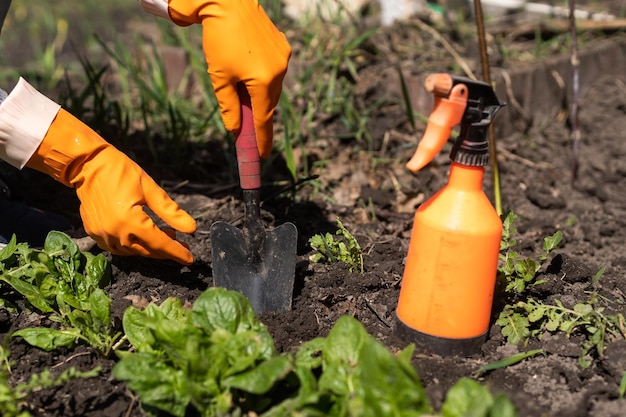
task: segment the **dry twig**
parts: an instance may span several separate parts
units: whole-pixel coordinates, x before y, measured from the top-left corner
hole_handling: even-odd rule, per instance
[[[441,43],[444,48],[453,57],[456,62],[463,70],[468,77],[475,80],[477,79],[470,67],[464,59],[460,56],[449,42],[436,30],[430,26],[418,19],[415,19],[415,22],[420,29],[427,32],[433,36],[437,41]]]

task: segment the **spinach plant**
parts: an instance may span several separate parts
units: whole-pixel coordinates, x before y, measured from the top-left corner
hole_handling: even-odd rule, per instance
[[[126,336],[137,352],[117,352],[121,359],[112,372],[117,379],[125,381],[131,389],[138,393],[143,403],[151,407],[166,411],[175,416],[184,416],[188,407],[193,407],[205,416],[222,415],[233,410],[258,406],[259,396],[268,392],[278,380],[284,378],[291,368],[288,359],[276,355],[272,338],[266,328],[259,322],[247,300],[240,293],[213,288],[200,295],[189,312],[177,298],[169,298],[159,306],[152,304],[142,311],[129,306],[122,319]]]
[[[483,417],[518,417],[518,413],[509,399],[502,393],[492,394],[488,388],[469,378],[462,378],[449,389],[442,407],[441,417],[466,417],[470,416]]]
[[[150,411],[160,410],[181,417],[194,410],[202,416],[236,415],[256,415],[265,417],[318,416],[340,417],[357,416],[433,416],[433,411],[424,388],[411,362],[413,345],[395,355],[382,344],[369,335],[358,321],[348,316],[341,317],[325,338],[316,338],[306,342],[294,352],[279,354],[265,326],[259,322],[246,298],[238,293],[219,288],[210,288],[200,295],[188,311],[177,298],[169,298],[160,305],[151,303],[143,311],[130,306],[124,314],[123,324],[128,339],[134,348],[133,352],[117,351],[120,360],[113,370],[114,377],[126,382]],[[492,397],[488,389],[472,381],[459,381],[459,385],[451,390],[444,406],[444,416],[449,417],[498,415],[504,417],[516,417],[511,402],[501,396]],[[478,395],[483,401],[472,401]]]
[[[53,321],[59,323],[59,328],[38,327],[21,329],[13,333],[13,337],[20,336],[32,345],[48,351],[63,346],[69,347],[79,340],[87,343],[105,355],[109,354],[116,341],[121,337],[121,333],[115,331],[111,323],[110,312],[110,299],[102,288],[110,281],[110,267],[106,259],[102,254],[94,255],[88,252],[81,252],[75,242],[64,233],[53,231],[48,234],[42,250],[32,249],[25,243],[17,243],[14,235],[10,241],[0,252],[0,281],[7,283],[36,309],[45,314]]]
[[[312,416],[414,416],[427,415],[433,411],[421,381],[411,363],[413,345],[394,355],[383,345],[368,334],[363,326],[355,319],[349,316],[344,316],[338,319],[326,338],[317,338],[303,344],[294,355],[294,373],[298,375],[299,387],[297,395],[277,405],[263,416],[291,416],[295,415]]]

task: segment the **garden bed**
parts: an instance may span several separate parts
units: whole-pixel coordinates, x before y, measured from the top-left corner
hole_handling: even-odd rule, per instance
[[[374,142],[372,152],[355,152],[352,142],[339,138],[345,133],[334,120],[322,120],[315,126],[323,142],[309,148],[311,162],[325,162],[313,174],[320,176],[263,203],[262,214],[268,228],[290,221],[298,227],[296,278],[292,310],[286,313],[264,313],[260,318],[274,339],[278,352],[290,352],[315,337],[325,337],[339,318],[348,314],[363,324],[368,333],[396,354],[408,344],[393,332],[397,304],[415,209],[445,184],[449,165],[447,149],[426,168],[413,176],[404,167],[418,142],[424,124],[412,133],[397,96],[368,115]],[[580,144],[577,179],[571,177],[572,141],[564,109],[540,102],[522,101],[523,109],[541,108],[541,113],[522,129],[500,128],[506,134],[497,138],[503,210],[518,214],[515,250],[524,256],[537,257],[544,238],[560,230],[564,239],[539,272],[546,282],[531,289],[528,295],[546,302],[557,300],[570,307],[595,295],[608,315],[626,312],[626,257],[623,252],[626,231],[626,147],[622,140],[626,127],[626,76],[602,72],[584,77],[580,100]],[[449,388],[462,377],[471,377],[510,398],[521,416],[622,416],[626,401],[620,398],[620,383],[626,370],[626,339],[610,341],[601,355],[593,355],[589,367],[579,365],[584,335],[576,331],[568,338],[563,331],[547,332],[516,345],[508,343],[495,322],[504,307],[515,299],[499,285],[494,299],[493,322],[481,352],[471,357],[440,357],[424,349],[416,350],[411,360],[424,385],[433,406],[438,411]],[[173,296],[191,305],[204,290],[213,286],[209,229],[215,220],[240,225],[243,208],[236,183],[226,183],[219,151],[205,157],[214,177],[187,179],[143,163],[144,168],[164,184],[172,196],[198,220],[198,231],[192,236],[180,236],[195,256],[195,263],[187,268],[167,262],[131,257],[109,257],[114,275],[106,291],[113,300],[112,314],[119,329],[124,311],[131,305],[141,308],[150,302],[160,303]],[[85,371],[101,365],[100,375],[32,393],[26,400],[28,412],[43,416],[144,416],[138,397],[125,385],[110,374],[117,360],[115,355],[105,358],[87,346],[43,352],[16,338],[7,342],[14,362],[10,380],[14,385],[47,368],[57,372],[72,367]],[[309,239],[317,234],[336,231],[338,217],[359,242],[363,252],[364,273],[350,272],[343,263],[312,263]],[[50,324],[44,316],[23,309],[18,312],[2,309],[2,335],[19,328]],[[381,80],[371,75],[376,69],[362,69],[358,87],[364,102],[381,93]],[[514,365],[478,374],[479,367],[533,348],[543,352]],[[72,194],[32,173],[25,174],[59,192],[50,207],[76,207]],[[275,158],[265,173],[268,185],[289,179],[282,158]],[[495,123],[521,123],[510,105],[495,118]],[[613,68],[623,68],[623,43],[615,39],[613,57],[622,56]],[[493,198],[490,168],[485,178],[485,190]],[[264,197],[272,196],[276,187],[263,188]],[[512,102],[505,92],[499,91],[501,101]],[[580,67],[586,72],[597,68],[586,63]],[[597,282],[592,282],[600,269],[606,268]],[[224,186],[215,188],[216,177]],[[537,71],[547,72],[541,63]],[[567,84],[569,75],[561,74]]]

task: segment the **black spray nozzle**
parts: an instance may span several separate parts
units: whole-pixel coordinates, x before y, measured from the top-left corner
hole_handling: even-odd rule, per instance
[[[452,87],[462,83],[468,90],[468,96],[466,108],[462,119],[460,133],[451,151],[450,158],[454,161],[464,165],[475,166],[483,166],[487,164],[489,156],[487,133],[489,126],[499,109],[505,105],[499,101],[492,87],[487,83],[463,77],[452,76]]]

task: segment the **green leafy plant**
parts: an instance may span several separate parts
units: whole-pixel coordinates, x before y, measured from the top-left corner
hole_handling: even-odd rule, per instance
[[[605,308],[599,305],[599,297],[596,291],[590,291],[588,300],[579,300],[574,305],[566,306],[558,298],[549,303],[529,297],[525,298],[520,296],[530,287],[544,283],[545,279],[537,279],[537,273],[552,251],[557,247],[561,240],[560,231],[543,240],[543,253],[539,255],[537,260],[529,258],[519,260],[519,254],[510,250],[516,243],[511,236],[515,233],[514,222],[517,217],[513,213],[509,213],[503,223],[503,235],[500,258],[502,263],[499,273],[507,284],[505,290],[514,295],[514,302],[505,306],[496,322],[501,328],[502,335],[507,339],[508,343],[517,344],[521,342],[527,342],[530,338],[539,337],[545,332],[564,332],[568,338],[575,332],[583,337],[579,362],[581,367],[590,367],[593,355],[602,356],[607,341],[626,337],[624,326],[624,317],[621,313],[605,314]],[[589,287],[596,283],[605,271],[603,267],[591,280]]]
[[[350,272],[359,271],[362,275],[363,271],[363,257],[361,248],[358,242],[350,232],[346,228],[338,217],[337,219],[338,229],[335,234],[342,237],[344,239],[337,239],[330,233],[314,235],[308,240],[311,246],[316,252],[308,258],[313,262],[327,262],[331,263],[338,262],[344,262],[349,268]]]
[[[425,415],[433,412],[420,379],[411,364],[411,359],[414,346],[410,346],[394,356],[379,342],[370,336],[359,322],[350,316],[342,316],[335,324],[326,338],[316,338],[304,344],[295,355],[294,372],[298,375],[301,385],[297,396],[282,404],[267,415],[290,416],[309,411],[303,415],[348,416]],[[311,413],[316,409],[319,414]]]
[[[65,384],[70,381],[83,378],[90,378],[98,376],[101,371],[100,366],[85,372],[78,371],[73,367],[67,369],[58,375],[55,375],[48,369],[36,374],[31,375],[27,381],[13,386],[8,382],[11,375],[11,363],[8,350],[0,346],[0,414],[4,417],[28,417],[31,415],[25,408],[25,399],[32,393],[44,389]]]
[[[25,297],[32,306],[49,317],[53,321],[59,323],[60,328],[38,327],[20,329],[12,334],[13,337],[21,336],[30,344],[45,350],[50,350],[63,346],[70,347],[78,340],[82,340],[107,356],[122,333],[114,331],[110,315],[110,299],[103,289],[110,279],[110,268],[106,259],[102,254],[94,255],[88,252],[81,252],[75,242],[64,233],[53,231],[48,234],[42,250],[32,249],[25,243],[17,243],[14,235],[10,241],[0,252],[0,280],[8,284],[16,291]]]
[[[240,293],[213,288],[206,291],[197,298],[191,310],[185,309],[177,298],[169,298],[160,307],[152,304],[142,311],[131,307],[124,313],[123,324],[125,332],[136,353],[118,352],[121,359],[112,372],[115,377],[128,383],[129,387],[138,393],[145,404],[168,412],[176,416],[184,416],[187,408],[192,406],[206,416],[221,415],[232,409],[252,406],[263,399],[255,397],[267,393],[277,381],[283,378],[291,370],[288,359],[276,355],[272,339],[265,327],[259,322],[247,300]]]
[[[204,416],[233,415],[257,415],[267,417],[310,416],[419,416],[434,415],[425,390],[411,362],[414,349],[412,345],[395,355],[370,335],[358,321],[349,316],[340,317],[326,338],[316,338],[303,344],[296,351],[283,354],[277,353],[270,335],[255,315],[247,299],[238,293],[220,288],[210,288],[201,294],[189,310],[176,298],[169,298],[160,305],[151,303],[142,311],[130,306],[124,314],[123,325],[134,352],[118,351],[120,360],[113,370],[114,377],[126,382],[148,408],[165,411],[175,416],[183,416],[194,409]],[[479,415],[517,416],[511,404],[503,395],[492,397],[488,389],[473,381],[463,380],[451,389],[444,405],[444,417]],[[474,401],[477,395],[482,401]]]
[[[580,301],[570,308],[564,306],[562,302],[554,299],[554,304],[548,304],[531,298],[526,301],[520,301],[514,305],[506,307],[499,317],[496,323],[502,326],[502,334],[506,337],[508,342],[515,344],[533,337],[537,337],[546,331],[553,333],[559,331],[564,332],[569,338],[575,331],[584,336],[579,363],[583,368],[591,365],[591,353],[602,356],[607,341],[626,337],[624,330],[624,317],[621,313],[611,314],[604,314],[604,307],[598,306],[597,294],[593,293],[588,301]]]
[[[523,293],[526,288],[545,283],[545,279],[537,279],[537,273],[552,251],[557,248],[562,239],[562,235],[561,231],[557,231],[551,236],[544,238],[543,245],[543,252],[538,256],[536,260],[531,258],[521,258],[518,252],[511,250],[517,243],[513,237],[517,231],[514,226],[515,221],[518,217],[515,213],[509,212],[505,217],[503,221],[503,227],[502,238],[500,248],[500,256],[499,279],[506,283],[505,292],[514,291],[519,294]]]
[[[488,417],[492,416],[505,417],[517,417],[518,415],[513,405],[507,397],[502,393],[492,394],[488,388],[469,378],[461,378],[448,392],[442,407],[442,417],[458,417],[475,416]]]

